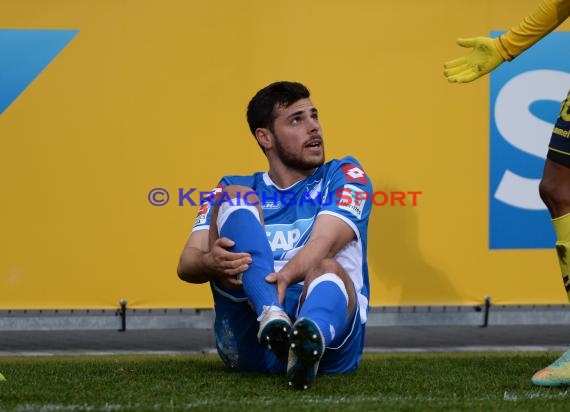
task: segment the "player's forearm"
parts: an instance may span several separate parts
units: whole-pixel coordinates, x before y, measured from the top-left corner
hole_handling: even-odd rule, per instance
[[[304,280],[305,276],[310,270],[318,265],[323,259],[327,258],[334,257],[338,251],[331,242],[329,242],[323,239],[314,238],[309,240],[307,244],[288,262],[284,269],[286,268],[286,272],[293,275],[292,283],[295,283]]]
[[[323,259],[333,257],[349,243],[355,238],[355,233],[351,227],[338,216],[324,213],[318,216],[311,235],[306,244],[289,262],[282,270],[285,277],[289,279],[289,284],[303,280],[308,272],[319,265]]]
[[[212,273],[206,262],[206,252],[194,247],[186,247],[183,251],[181,255],[177,270],[178,275],[180,279],[190,283],[204,283],[210,281],[213,277]]]
[[[570,0],[542,0],[536,10],[522,21],[519,25],[512,28],[506,33],[495,40],[495,46],[503,58],[510,61],[537,42],[553,30],[570,16]]]

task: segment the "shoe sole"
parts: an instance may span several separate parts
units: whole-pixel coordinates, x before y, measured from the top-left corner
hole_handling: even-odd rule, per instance
[[[280,359],[286,359],[289,351],[289,334],[291,330],[291,326],[286,321],[279,319],[275,319],[275,320],[268,322],[260,336],[260,342],[269,349]]]
[[[290,336],[289,365],[287,371],[287,378],[290,386],[296,389],[307,389],[316,377],[319,363],[324,351],[323,339],[320,331],[317,326],[313,321],[306,319],[300,319],[295,324],[292,329]]]
[[[542,380],[543,381],[531,379],[531,381],[534,385],[548,387],[553,387],[570,386],[570,381],[553,381],[555,380],[550,381]]]

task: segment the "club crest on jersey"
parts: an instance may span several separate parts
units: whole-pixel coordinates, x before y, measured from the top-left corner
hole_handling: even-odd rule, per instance
[[[320,193],[322,188],[322,179],[319,179],[319,180],[315,182],[311,185],[307,185],[306,190],[306,195],[312,199],[316,199]]]
[[[367,180],[365,172],[359,167],[354,164],[347,164],[341,166],[344,173],[348,181],[355,181],[363,184],[367,184]]]

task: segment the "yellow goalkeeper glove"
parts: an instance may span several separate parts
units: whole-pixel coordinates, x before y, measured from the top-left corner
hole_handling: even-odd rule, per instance
[[[458,39],[457,43],[459,46],[473,49],[468,55],[449,61],[444,64],[444,74],[450,83],[465,83],[470,82],[490,72],[504,62],[504,58],[498,52],[493,39],[486,37],[474,37],[476,38]]]

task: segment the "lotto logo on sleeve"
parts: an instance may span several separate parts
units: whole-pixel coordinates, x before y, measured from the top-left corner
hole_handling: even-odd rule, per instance
[[[364,184],[368,183],[367,182],[366,174],[364,172],[361,168],[353,164],[345,164],[347,165],[342,165],[342,169],[348,181],[355,181]]]
[[[570,33],[566,32],[552,33],[535,46],[518,57],[515,62],[503,65],[491,73],[490,84],[490,174],[489,197],[490,201],[489,222],[489,249],[552,248],[556,242],[549,214],[539,196],[538,187],[542,174],[550,137],[560,110],[560,104],[566,97],[570,84],[570,60],[568,56]],[[491,35],[496,37],[503,32],[496,32]]]
[[[223,189],[224,186],[222,184],[218,184],[212,191],[212,193],[214,196],[214,197],[221,193],[222,193]]]

